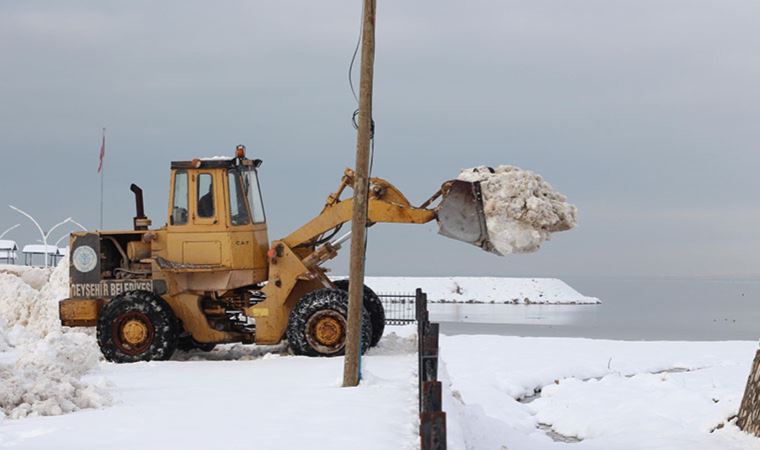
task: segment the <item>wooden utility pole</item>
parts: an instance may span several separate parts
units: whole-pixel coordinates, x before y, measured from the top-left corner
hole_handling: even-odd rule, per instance
[[[372,137],[372,101],[375,37],[376,0],[364,0],[363,16],[358,125],[352,218],[350,262],[348,324],[346,338],[343,387],[357,386],[359,382],[359,360],[361,352],[361,331],[366,241],[366,233],[369,181],[370,141]]]

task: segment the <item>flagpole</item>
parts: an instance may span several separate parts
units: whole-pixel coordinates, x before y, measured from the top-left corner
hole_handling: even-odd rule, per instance
[[[100,174],[100,225],[99,229],[103,231],[103,209],[104,173],[104,160],[105,138],[105,128],[102,128],[102,140],[101,153],[100,157],[101,159],[100,163],[101,167]]]

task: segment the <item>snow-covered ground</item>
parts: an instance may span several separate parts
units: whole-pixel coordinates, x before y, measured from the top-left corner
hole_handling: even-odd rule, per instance
[[[490,336],[442,336],[440,376],[444,383],[450,449],[522,450],[571,448],[617,450],[648,449],[760,449],[760,440],[740,432],[727,418],[736,413],[756,342],[640,342],[555,338],[525,338]],[[101,409],[89,409],[54,417],[34,417],[0,422],[0,447],[35,448],[161,448],[181,443],[184,448],[205,448],[222,444],[227,448],[326,448],[417,449],[416,369],[415,342],[409,328],[395,328],[363,359],[364,379],[359,388],[339,388],[342,360],[286,356],[280,347],[228,346],[210,353],[182,353],[173,361],[119,365],[103,363],[84,380],[107,386],[114,398],[114,405]]]
[[[757,342],[640,342],[595,340],[567,338],[527,338],[500,336],[452,336],[441,338],[442,377],[449,388],[445,395],[444,408],[448,412],[449,449],[519,450],[558,449],[562,448],[611,450],[656,449],[724,450],[731,449],[760,449],[760,439],[743,433],[727,419],[737,412]]]
[[[358,388],[341,389],[343,358],[310,358],[287,355],[283,346],[271,347],[228,345],[208,353],[177,352],[172,361],[117,365],[102,361],[91,330],[61,328],[57,315],[57,302],[68,294],[68,268],[65,261],[41,281],[37,269],[17,269],[0,272],[0,446],[29,449],[176,448],[251,448],[282,449],[300,448],[369,449],[414,449],[418,446],[417,387],[414,327],[389,329],[381,343],[363,358],[363,381]]]
[[[559,279],[549,278],[470,277],[366,277],[366,284],[379,293],[414,293],[418,287],[427,293],[429,302],[476,303],[542,304],[593,304],[600,303],[599,299],[583,295]]]
[[[364,379],[358,388],[341,388],[343,359],[297,357],[284,354],[279,347],[230,346],[208,353],[179,353],[173,361],[116,365],[104,362],[84,380],[108,385],[115,402],[112,406],[100,409],[87,409],[65,415],[0,421],[0,447],[31,449],[156,449],[160,448],[291,449],[301,448],[326,449],[413,449],[418,447],[418,435],[415,338],[409,331],[405,337],[394,334],[386,335],[380,345],[363,358]]]
[[[363,358],[364,379],[358,388],[340,388],[343,358],[307,358],[288,355],[282,347],[227,345],[209,353],[178,352],[172,361],[116,365],[101,360],[92,334],[59,327],[56,302],[68,293],[65,261],[42,284],[36,271],[0,272],[0,412],[0,448],[48,449],[153,448],[212,448],[418,449],[417,383],[414,327],[389,327],[379,345]],[[525,338],[505,336],[463,335],[441,337],[440,377],[444,384],[444,406],[448,419],[450,450],[532,450],[565,448],[611,450],[660,449],[760,449],[760,440],[739,431],[730,419],[737,411],[757,342],[643,342],[558,338]],[[382,292],[408,292],[419,286],[430,292],[432,301],[456,292],[465,303],[468,295],[495,300],[500,298],[470,278],[371,278],[367,284]],[[539,283],[545,297],[547,283]],[[527,287],[511,288],[524,293]]]

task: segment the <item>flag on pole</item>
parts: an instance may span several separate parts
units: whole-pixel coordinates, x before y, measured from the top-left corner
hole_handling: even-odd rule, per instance
[[[102,139],[102,143],[100,148],[99,159],[98,173],[101,173],[103,167],[103,163],[105,155],[105,134],[103,133]]]

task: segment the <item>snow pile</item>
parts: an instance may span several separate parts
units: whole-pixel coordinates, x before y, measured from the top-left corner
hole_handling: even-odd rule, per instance
[[[367,354],[372,356],[383,355],[387,356],[392,355],[415,354],[417,351],[417,342],[416,325],[409,325],[405,326],[398,326],[394,327],[394,331],[386,331],[376,347],[370,348]]]
[[[428,294],[428,301],[434,303],[484,303],[535,304],[597,304],[602,302],[597,298],[583,295],[561,280],[552,278],[469,277],[366,277],[366,284],[379,294],[391,294],[396,293],[413,294],[418,287]]]
[[[481,187],[489,239],[498,252],[504,255],[514,253],[525,253],[537,251],[543,242],[549,240],[551,233],[568,230],[576,225],[576,207],[566,202],[566,197],[556,191],[536,173],[508,165],[502,165],[494,169],[484,166],[462,170],[458,177],[459,180],[481,183]]]
[[[40,290],[35,307],[30,318],[30,324],[26,327],[40,336],[44,336],[51,332],[61,329],[59,317],[59,301],[69,296],[69,263],[68,259],[64,259],[55,269],[50,276],[49,280]]]
[[[63,260],[52,272],[49,277],[39,290],[31,286],[20,276],[13,275],[9,273],[0,273],[0,319],[5,320],[8,327],[19,325],[39,337],[43,337],[50,332],[61,329],[58,314],[58,301],[68,296],[68,277],[69,267],[68,260]]]
[[[0,274],[10,274],[21,278],[22,280],[35,289],[41,289],[48,280],[53,270],[53,267],[45,268],[29,266],[11,265],[0,265]]]
[[[52,273],[47,272],[48,279],[43,283],[33,277],[23,278],[24,274],[36,274],[31,270],[0,272],[0,352],[7,352],[3,360],[13,362],[0,365],[0,417],[20,418],[30,416],[58,415],[84,408],[96,408],[111,404],[111,397],[103,383],[91,384],[81,379],[86,373],[97,367],[101,354],[92,335],[63,328],[60,324],[58,316],[58,301],[66,297],[68,293],[68,261],[64,259]]]
[[[18,276],[7,273],[0,273],[0,319],[4,320],[7,326],[11,327],[17,324],[25,327],[29,322],[32,310],[35,306],[35,300],[39,293],[39,291],[33,288]]]
[[[93,340],[87,334],[72,332],[68,333],[52,332],[42,339],[26,346],[14,365],[0,365],[0,418],[3,414],[14,419],[30,416],[41,416],[58,415],[86,408],[97,408],[110,404],[112,400],[105,386],[83,382],[80,377],[98,365],[98,349]]]
[[[0,319],[0,352],[4,352],[10,350],[11,346],[9,339],[7,336],[7,332],[6,325],[4,320]]]

